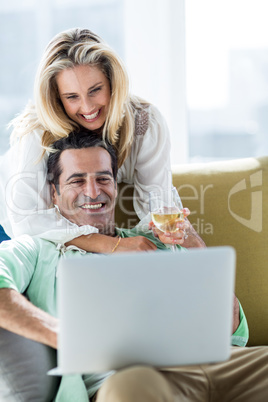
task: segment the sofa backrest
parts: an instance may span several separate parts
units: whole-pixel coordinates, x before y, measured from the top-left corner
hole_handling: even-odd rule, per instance
[[[236,294],[242,305],[248,321],[250,333],[249,345],[268,345],[268,172],[268,157],[260,157],[209,163],[180,165],[173,167],[173,183],[177,188],[181,196],[184,205],[191,209],[190,221],[208,246],[230,245],[235,248],[237,255],[236,286]],[[138,220],[133,210],[132,201],[133,188],[129,185],[119,185],[119,196],[116,211],[116,222],[118,226],[133,227]]]

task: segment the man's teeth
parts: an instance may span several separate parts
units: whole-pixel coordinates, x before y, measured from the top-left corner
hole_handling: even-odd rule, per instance
[[[99,114],[99,110],[93,114],[89,115],[84,115],[82,116],[88,120],[94,119]]]
[[[102,207],[102,206],[101,202],[100,204],[96,204],[92,205],[87,204],[82,206],[83,209],[97,209]]]

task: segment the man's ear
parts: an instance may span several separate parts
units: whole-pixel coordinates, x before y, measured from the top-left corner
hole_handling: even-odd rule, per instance
[[[56,188],[54,184],[51,184],[51,197],[53,204],[57,204],[58,194]]]
[[[115,198],[116,198],[118,194],[118,190],[117,181],[115,181]]]

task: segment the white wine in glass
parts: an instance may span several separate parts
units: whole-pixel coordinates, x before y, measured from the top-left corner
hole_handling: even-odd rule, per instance
[[[165,207],[167,208],[160,209],[156,211],[151,214],[153,222],[158,229],[164,232],[175,232],[179,230],[177,227],[177,222],[182,221],[184,220],[184,216],[182,212],[176,207],[169,207],[171,208]]]
[[[177,223],[184,220],[183,207],[182,203],[176,188],[173,187],[169,190],[162,190],[150,192],[149,197],[149,201],[150,209],[152,220],[156,227],[163,232],[171,232],[173,233],[179,230],[177,227]],[[172,245],[173,252],[176,250],[176,246]]]

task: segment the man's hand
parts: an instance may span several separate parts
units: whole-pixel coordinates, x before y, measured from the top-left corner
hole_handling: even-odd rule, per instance
[[[5,329],[27,338],[44,344],[52,347],[56,349],[57,348],[58,328],[58,319],[52,316],[35,306],[22,295],[13,289],[4,288],[0,290],[0,326]]]

